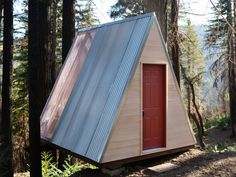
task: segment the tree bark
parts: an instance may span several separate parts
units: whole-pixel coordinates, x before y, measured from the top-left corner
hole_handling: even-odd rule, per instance
[[[63,0],[63,17],[62,34],[62,62],[64,62],[68,53],[74,38],[75,34],[75,0]]]
[[[192,97],[192,102],[194,107],[199,119],[200,128],[201,132],[200,132],[203,137],[205,134],[204,130],[203,119],[199,111],[198,107],[196,103],[196,99],[194,87],[193,83],[189,83],[190,89],[191,89]]]
[[[230,59],[228,61],[228,73],[229,95],[229,101],[230,113],[231,123],[232,137],[236,136],[235,135],[234,125],[235,121],[236,114],[235,107],[236,103],[235,96],[235,89],[236,91],[235,84],[235,80],[234,65]]]
[[[48,9],[50,5],[50,2],[46,0],[28,0],[28,10],[29,30],[28,28],[29,38],[28,54],[29,62],[29,123],[30,159],[30,177],[42,177],[41,168],[41,156],[40,133],[40,115],[50,91],[51,85],[51,79],[50,62],[48,56],[48,35],[49,31],[48,16]]]
[[[9,176],[9,177],[13,176],[13,168],[12,159],[13,155],[12,148],[12,130],[11,123],[12,125],[11,116],[11,90],[12,70],[13,48],[13,1],[11,0],[5,0],[4,3],[4,18],[3,41],[3,70],[2,97],[2,112],[0,122],[0,147],[1,151],[0,158],[0,176]]]
[[[198,130],[198,138],[200,147],[204,149],[205,148],[205,144],[203,140],[203,135],[201,129],[201,127],[195,114],[194,113],[190,113],[189,116],[190,117],[192,118],[195,123]]]
[[[186,89],[187,95],[187,107],[188,115],[190,115],[191,111],[191,90],[189,85],[188,84]]]
[[[229,103],[230,111],[231,125],[232,135],[234,138],[235,134],[234,125],[234,121],[236,117],[236,111],[234,107],[235,107],[236,103],[236,96],[235,92],[236,88],[235,84],[235,80],[234,61],[235,58],[234,53],[234,35],[232,30],[229,26],[228,29],[227,43],[228,57],[228,78],[229,96]],[[227,19],[229,23],[233,26],[232,15],[232,7],[231,2],[232,1],[228,0],[227,9]]]
[[[159,23],[160,25],[161,30],[162,34],[163,37],[165,42],[167,42],[167,0],[146,0],[146,11],[149,12],[155,12]]]
[[[179,57],[179,52],[178,35],[178,17],[179,7],[178,0],[172,0],[171,3],[171,19],[172,29],[171,31],[172,39],[168,40],[171,42],[169,42],[170,44],[169,45],[171,49],[171,58],[173,65],[173,67],[175,74],[179,87],[180,87],[180,74]]]

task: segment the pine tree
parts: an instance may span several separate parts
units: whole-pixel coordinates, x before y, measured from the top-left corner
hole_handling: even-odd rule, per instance
[[[77,29],[86,27],[96,25],[99,21],[95,13],[95,9],[94,4],[92,1],[82,0],[76,4],[76,27]]]
[[[144,0],[118,0],[116,4],[111,7],[111,11],[110,16],[115,19],[118,18],[123,18],[131,16],[136,16],[145,13],[145,5]]]
[[[184,69],[188,78],[193,78],[204,72],[205,67],[205,63],[204,58],[201,51],[200,43],[197,36],[196,32],[190,21],[191,20],[188,20],[187,25],[183,27],[181,27],[182,29],[182,34],[181,43],[180,47],[181,53],[180,57],[181,65]],[[191,94],[188,86],[184,85],[181,86],[186,89],[185,96],[186,97],[188,113],[190,114],[193,107],[191,104]],[[200,107],[201,93],[202,82],[200,78],[199,81],[195,83],[194,82],[194,86],[196,91],[196,97],[198,105]]]

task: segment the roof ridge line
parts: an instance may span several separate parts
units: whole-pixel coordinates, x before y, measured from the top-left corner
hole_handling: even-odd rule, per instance
[[[129,17],[115,21],[110,22],[102,24],[91,26],[83,28],[81,28],[76,32],[81,32],[95,29],[100,28],[107,26],[113,25],[126,22],[133,21],[139,19],[145,18],[149,16],[152,17],[150,16],[155,16],[156,18],[156,16],[155,12],[151,12],[149,13],[148,13],[136,16]]]

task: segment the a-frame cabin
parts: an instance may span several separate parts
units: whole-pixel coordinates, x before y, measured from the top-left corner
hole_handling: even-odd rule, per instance
[[[74,41],[66,61],[63,66],[49,98],[41,116],[41,138],[43,141],[61,148],[90,161],[98,165],[108,165],[112,162],[124,163],[129,161],[138,160],[189,149],[194,146],[196,142],[183,104],[180,92],[167,52],[166,47],[163,41],[158,22],[154,13],[150,13],[144,15],[80,30]]]

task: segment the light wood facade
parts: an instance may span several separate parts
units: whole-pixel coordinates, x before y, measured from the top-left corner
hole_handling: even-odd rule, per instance
[[[192,130],[183,105],[178,85],[174,77],[174,74],[168,58],[167,57],[166,50],[161,40],[161,36],[159,32],[157,24],[154,22],[152,26],[143,51],[136,71],[127,91],[125,97],[123,97],[122,104],[120,107],[120,111],[118,116],[111,135],[110,135],[108,143],[101,162],[103,163],[140,156],[148,154],[170,150],[193,145],[196,143]],[[145,151],[143,151],[142,144],[142,69],[142,65],[147,63],[150,64],[162,64],[166,65],[167,88],[166,93],[167,106],[166,113],[166,147],[162,148]]]

